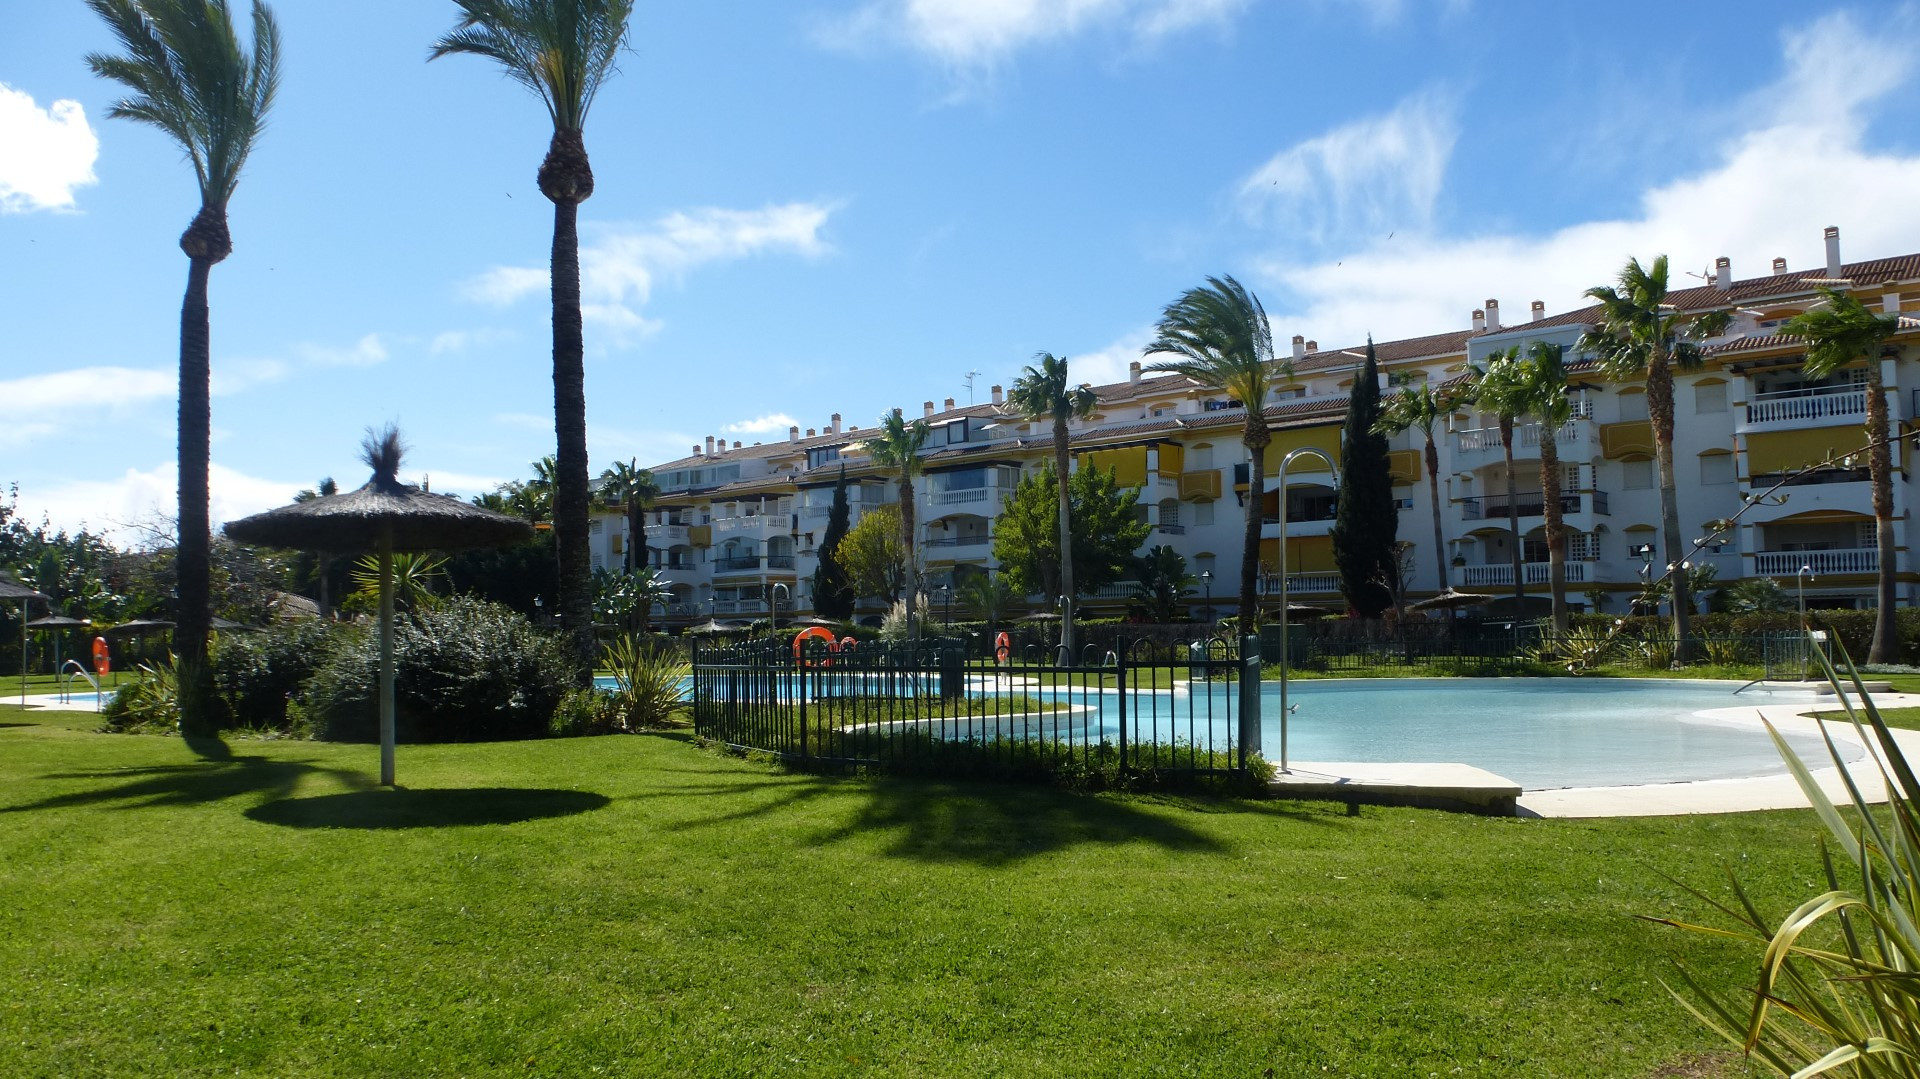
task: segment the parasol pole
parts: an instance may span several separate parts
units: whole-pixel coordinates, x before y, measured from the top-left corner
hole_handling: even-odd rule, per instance
[[[28,628],[30,599],[22,597],[20,606],[21,628],[21,705],[24,709],[26,704],[28,671],[28,649],[29,633]]]
[[[395,707],[393,639],[394,606],[392,576],[393,537],[391,525],[384,525],[381,530],[379,546],[380,662],[379,685],[379,714],[381,749],[381,785],[395,786]]]
[[[1285,455],[1279,465],[1276,486],[1278,493],[1278,543],[1281,644],[1280,679],[1280,719],[1281,751],[1280,772],[1290,774],[1288,751],[1288,726],[1289,720],[1288,679],[1291,647],[1287,587],[1288,564],[1286,554],[1287,535],[1286,478],[1289,467],[1295,458],[1305,455],[1318,456],[1326,465],[1333,483],[1337,490],[1338,469],[1328,454],[1312,446],[1302,446]],[[1253,512],[1261,512],[1257,506]]]

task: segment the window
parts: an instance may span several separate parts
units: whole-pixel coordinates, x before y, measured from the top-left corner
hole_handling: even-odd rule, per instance
[[[1213,447],[1209,444],[1202,444],[1192,448],[1189,454],[1188,471],[1202,472],[1211,471],[1215,468]]]
[[[840,459],[842,446],[833,446],[807,450],[808,468],[817,468],[830,462]]]
[[[1700,382],[1695,385],[1694,390],[1696,414],[1720,413],[1727,411],[1727,384],[1723,382]]]
[[[1647,394],[1643,391],[1622,392],[1620,396],[1620,417],[1622,422],[1646,420],[1649,418]]]
[[[1599,539],[1598,534],[1574,531],[1567,534],[1567,559],[1575,561],[1597,561],[1599,557]]]
[[[1622,475],[1622,488],[1626,490],[1639,490],[1650,489],[1654,486],[1653,479],[1653,462],[1651,458],[1625,461],[1621,463]]]
[[[1193,511],[1193,522],[1196,527],[1210,526],[1214,524],[1214,502],[1209,500],[1195,503]]]
[[[1857,522],[1856,529],[1855,546],[1860,549],[1877,549],[1878,543],[1877,522],[1869,520]]]
[[[1700,473],[1700,481],[1702,485],[1711,485],[1732,484],[1735,479],[1734,462],[1733,455],[1726,453],[1702,454],[1699,459]]]

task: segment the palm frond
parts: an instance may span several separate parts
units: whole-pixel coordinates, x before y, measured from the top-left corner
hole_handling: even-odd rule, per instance
[[[429,60],[456,54],[476,55],[497,62],[509,77],[541,98],[557,131],[580,131],[601,85],[616,72],[619,54],[626,48],[634,0],[454,0],[462,15],[455,28],[441,37],[429,51]]]

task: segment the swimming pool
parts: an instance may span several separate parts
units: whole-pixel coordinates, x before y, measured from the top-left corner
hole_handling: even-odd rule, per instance
[[[1539,679],[1414,679],[1406,680],[1318,680],[1291,683],[1290,700],[1299,706],[1289,726],[1289,756],[1300,761],[1445,761],[1471,764],[1509,778],[1527,789],[1650,784],[1784,774],[1787,769],[1753,709],[1760,704],[1816,701],[1811,692],[1767,695],[1753,689],[1735,697],[1732,686],[1660,680]],[[1278,685],[1263,685],[1263,739],[1267,757],[1277,758],[1279,750]],[[1817,766],[1829,762],[1828,750],[1818,737],[1790,736],[1787,741],[1802,758]],[[1740,716],[1702,718],[1694,712],[1739,708]],[[1860,759],[1860,749],[1843,742],[1846,759]]]

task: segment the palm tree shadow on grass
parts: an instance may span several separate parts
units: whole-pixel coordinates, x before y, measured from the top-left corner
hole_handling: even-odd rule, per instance
[[[360,772],[324,766],[309,760],[276,759],[260,756],[214,755],[210,743],[226,747],[215,739],[196,740],[195,749],[204,759],[194,763],[51,774],[43,778],[58,780],[100,780],[106,783],[16,806],[0,807],[0,813],[76,807],[107,806],[124,809],[202,805],[250,795],[262,795],[278,799],[289,798],[302,782],[310,777],[326,777],[350,786],[369,787],[373,781]]]
[[[244,811],[247,817],[258,822],[297,828],[333,828],[389,830],[509,824],[589,812],[610,805],[610,798],[594,792],[554,789],[490,788],[433,789],[377,788],[316,797],[270,801]]]
[[[1095,797],[1050,788],[991,783],[964,783],[882,777],[859,780],[791,773],[768,775],[767,782],[748,787],[728,782],[674,792],[729,797],[744,802],[737,810],[680,824],[681,829],[730,824],[781,813],[829,794],[865,796],[845,823],[817,833],[808,841],[821,845],[875,835],[885,836],[882,854],[929,863],[969,863],[987,867],[1000,867],[1085,845],[1148,844],[1170,851],[1204,854],[1226,853],[1228,846],[1216,837],[1138,802]],[[1236,812],[1253,812],[1327,826],[1342,826],[1341,819],[1288,806],[1202,801],[1190,806],[1173,799],[1169,804]]]

